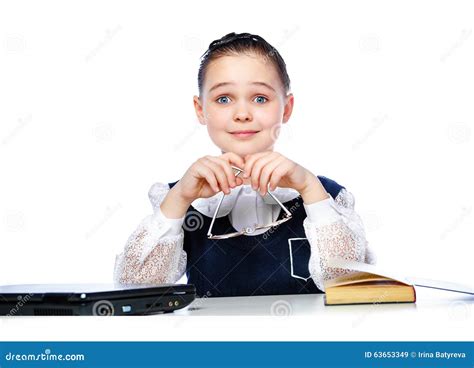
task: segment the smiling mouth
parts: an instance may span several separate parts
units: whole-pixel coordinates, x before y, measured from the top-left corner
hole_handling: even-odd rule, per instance
[[[246,138],[251,137],[258,133],[260,131],[250,130],[244,130],[240,131],[230,132],[234,137],[239,138]]]

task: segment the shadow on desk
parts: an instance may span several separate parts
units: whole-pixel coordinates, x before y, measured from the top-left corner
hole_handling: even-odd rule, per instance
[[[251,315],[260,316],[298,316],[323,314],[366,313],[415,312],[419,309],[428,310],[435,308],[460,309],[460,313],[465,313],[462,308],[470,310],[474,301],[474,297],[465,294],[422,288],[416,288],[417,298],[416,303],[382,303],[324,306],[324,294],[282,295],[248,296],[211,298],[198,298],[189,306],[172,314],[176,315],[227,316]]]

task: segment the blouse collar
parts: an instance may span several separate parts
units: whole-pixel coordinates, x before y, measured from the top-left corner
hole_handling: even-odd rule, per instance
[[[267,193],[263,196],[258,192],[252,189],[251,185],[242,185],[231,189],[230,194],[225,195],[217,215],[218,218],[226,216],[231,212],[240,194],[241,195],[260,196],[266,204],[271,205],[279,204]],[[222,195],[222,191],[213,196],[208,198],[198,198],[192,202],[192,206],[198,211],[204,215],[212,218],[216,208]],[[277,187],[272,193],[280,202],[284,203],[296,198],[300,195],[298,191],[290,188],[283,188]]]

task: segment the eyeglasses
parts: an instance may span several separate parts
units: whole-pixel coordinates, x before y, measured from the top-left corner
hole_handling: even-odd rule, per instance
[[[207,235],[209,239],[225,239],[234,237],[246,234],[252,234],[257,230],[269,228],[277,226],[291,219],[292,215],[290,211],[267,189],[268,194],[273,198],[282,209],[284,213],[284,218],[281,219],[269,224],[265,225],[257,225],[253,227],[247,227],[240,231],[227,234],[217,235],[212,235],[212,229],[222,202],[225,196],[225,192],[220,199],[212,219]],[[234,166],[230,167],[237,172],[233,175],[237,176],[240,175],[244,170]]]

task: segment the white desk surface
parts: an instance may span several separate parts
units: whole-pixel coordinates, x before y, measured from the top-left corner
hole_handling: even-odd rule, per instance
[[[470,295],[416,287],[417,303],[324,306],[323,294],[208,298],[198,298],[189,306],[173,313],[142,316],[98,317],[94,316],[68,317],[32,316],[0,317],[0,340],[68,340],[72,341],[83,340],[142,340],[169,341],[194,340],[313,340],[317,341],[332,340],[376,340],[397,341],[415,340],[472,341],[474,337],[473,309],[474,296]]]

